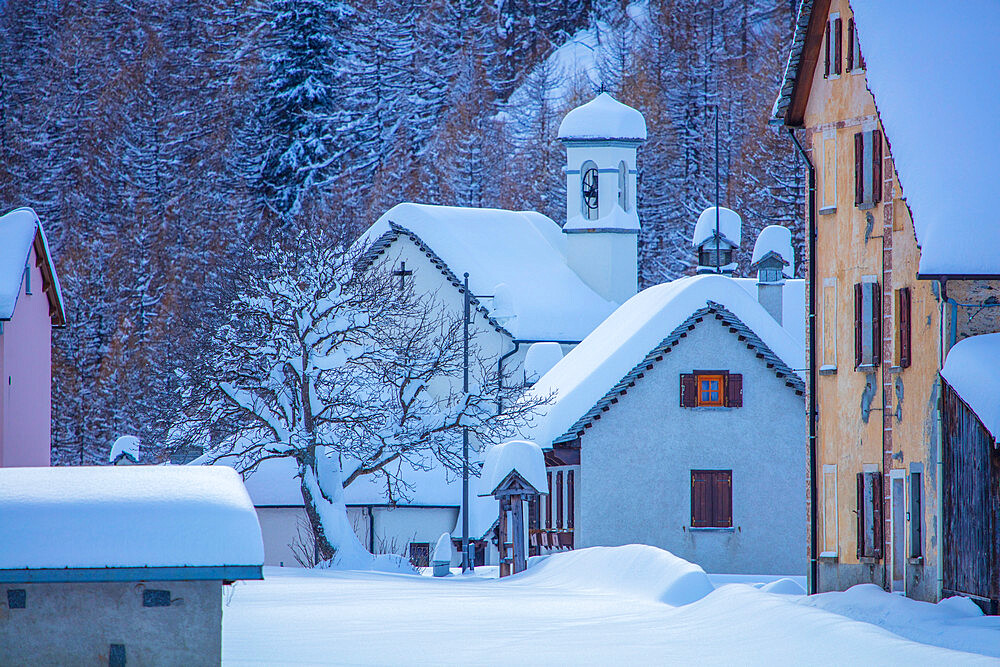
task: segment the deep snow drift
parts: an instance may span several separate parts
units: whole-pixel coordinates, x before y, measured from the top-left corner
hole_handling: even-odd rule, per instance
[[[879,664],[991,664],[989,657],[920,644],[858,619],[868,613],[878,618],[881,605],[907,604],[905,622],[921,627],[921,640],[1000,654],[1000,619],[975,614],[963,603],[922,604],[867,589],[811,597],[769,592],[744,583],[724,583],[713,589],[711,581],[729,581],[727,576],[706,575],[699,567],[654,547],[635,546],[583,549],[538,560],[523,574],[501,580],[469,576],[439,578],[359,572],[322,572],[265,567],[265,582],[239,582],[225,607],[223,650],[226,664],[497,664],[515,662],[523,664],[729,664],[871,664],[875,655]],[[795,582],[778,579],[763,586],[789,591]]]

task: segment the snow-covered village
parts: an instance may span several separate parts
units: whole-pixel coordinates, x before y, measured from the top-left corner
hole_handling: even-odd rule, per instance
[[[1000,83],[991,64],[1000,17],[997,0],[494,0],[137,0],[129,3],[0,1],[0,666],[99,665],[951,665],[1000,664],[1000,206]]]

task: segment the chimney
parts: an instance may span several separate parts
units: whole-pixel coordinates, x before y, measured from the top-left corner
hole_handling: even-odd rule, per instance
[[[780,326],[782,322],[783,295],[784,279],[777,282],[762,282],[760,279],[760,272],[758,272],[758,302],[776,321]]]

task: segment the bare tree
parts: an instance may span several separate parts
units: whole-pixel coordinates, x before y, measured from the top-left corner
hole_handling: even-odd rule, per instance
[[[186,405],[174,430],[176,446],[193,441],[208,442],[212,459],[235,455],[238,469],[249,475],[266,459],[293,458],[297,464],[304,504],[312,527],[320,560],[367,556],[347,519],[343,488],[364,475],[383,475],[389,489],[406,489],[400,471],[437,465],[459,469],[462,428],[468,428],[474,442],[496,442],[528,422],[541,401],[516,401],[520,385],[501,376],[496,361],[483,356],[473,335],[470,346],[471,392],[462,393],[463,323],[432,294],[417,294],[409,287],[401,287],[385,263],[360,262],[365,249],[348,250],[303,234],[287,249],[274,247],[248,262],[223,308],[226,316],[209,334],[208,355],[184,375]]]

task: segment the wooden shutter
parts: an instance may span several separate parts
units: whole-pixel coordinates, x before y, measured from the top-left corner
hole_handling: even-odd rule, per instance
[[[561,471],[556,473],[555,505],[556,521],[556,529],[563,529],[563,508],[564,504],[563,499],[563,472]]]
[[[691,527],[710,527],[712,520],[712,499],[713,491],[710,472],[706,471],[691,471]]]
[[[872,499],[872,505],[873,537],[874,545],[871,546],[870,551],[871,555],[875,558],[881,558],[884,539],[883,526],[883,507],[882,476],[880,472],[871,473]]]
[[[862,283],[856,283],[854,286],[854,336],[855,368],[859,367],[862,363],[862,342],[863,330],[862,323],[863,301]]]
[[[551,530],[553,525],[552,520],[552,507],[554,499],[553,490],[553,471],[547,471],[548,495],[546,499],[545,522],[544,529]]]
[[[879,283],[869,283],[872,294],[872,321],[871,325],[872,345],[872,365],[878,365],[881,361],[882,339],[882,320],[881,297],[881,291]]]
[[[922,557],[922,473],[910,472],[910,557]]]
[[[743,379],[741,374],[728,374],[726,377],[726,401],[725,405],[728,407],[743,407]]]
[[[911,317],[910,290],[908,287],[897,290],[898,298],[897,306],[898,310],[898,321],[899,363],[900,367],[905,368],[910,366],[911,344]]]
[[[864,492],[865,482],[864,477],[865,473],[859,472],[857,475],[857,502],[856,506],[857,524],[857,558],[860,559],[865,556],[865,517],[866,509],[864,497]]]
[[[835,20],[835,26],[834,33],[835,39],[834,62],[834,70],[835,74],[840,75],[842,71],[841,67],[842,57],[842,19],[838,17]]]
[[[854,60],[855,26],[853,18],[849,18],[848,21],[848,41],[847,39],[848,46],[846,62],[846,71],[851,72],[854,68],[855,65]]]
[[[695,374],[680,374],[680,407],[695,407],[697,396],[697,382]]]
[[[575,517],[574,507],[575,501],[575,475],[573,470],[569,470],[567,473],[567,500],[566,498],[567,509],[566,516],[567,514],[566,526],[570,529],[574,529]]]
[[[827,20],[825,31],[824,63],[824,78],[828,78],[831,73],[831,37],[830,22]]]
[[[712,477],[713,484],[712,511],[712,526],[717,527],[732,527],[732,500],[731,471],[715,471]]]
[[[854,138],[854,162],[855,184],[855,205],[857,206],[863,203],[864,199],[864,181],[863,158],[864,149],[863,146],[863,133],[855,133]]]
[[[880,130],[873,130],[872,135],[872,203],[877,203],[881,201],[882,189],[882,136]]]

